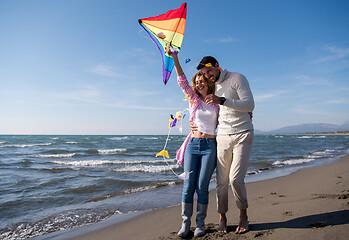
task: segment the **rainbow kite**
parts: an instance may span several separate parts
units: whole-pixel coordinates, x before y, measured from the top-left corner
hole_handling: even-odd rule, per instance
[[[165,86],[169,79],[174,66],[173,59],[168,53],[169,48],[172,47],[172,51],[180,51],[181,46],[183,39],[185,29],[187,10],[187,4],[183,3],[179,9],[171,10],[164,14],[155,17],[151,17],[138,20],[139,24],[147,31],[149,35],[152,39],[157,45],[161,53],[163,62],[163,79]]]

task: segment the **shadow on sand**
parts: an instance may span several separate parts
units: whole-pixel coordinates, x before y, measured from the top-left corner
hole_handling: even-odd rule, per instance
[[[262,223],[254,224],[250,224],[250,230],[252,231],[271,230],[281,228],[296,228],[300,229],[309,228],[319,228],[329,226],[347,224],[349,223],[349,210],[343,210],[327,213],[318,214],[307,216],[296,218],[284,222]]]

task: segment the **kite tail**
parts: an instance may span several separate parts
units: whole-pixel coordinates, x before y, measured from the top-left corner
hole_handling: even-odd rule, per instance
[[[171,166],[167,161],[164,155],[161,156],[163,156],[163,160],[166,162],[170,169],[172,173],[178,177],[179,178],[181,178],[172,168]],[[166,147],[168,142],[171,130],[171,129],[170,127],[168,134],[163,150],[164,151],[166,151]]]

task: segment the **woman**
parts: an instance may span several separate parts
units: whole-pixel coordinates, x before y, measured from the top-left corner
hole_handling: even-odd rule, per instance
[[[196,226],[194,236],[198,237],[205,235],[205,218],[206,218],[209,195],[208,187],[211,177],[216,166],[216,146],[215,131],[218,121],[219,108],[217,104],[207,104],[203,101],[207,95],[215,92],[215,87],[213,83],[207,80],[201,72],[196,73],[192,79],[192,87],[190,86],[184,73],[179,63],[177,55],[170,52],[173,58],[176,71],[178,78],[178,83],[185,94],[189,96],[190,102],[189,110],[190,112],[190,121],[195,123],[198,127],[198,131],[191,132],[178,151],[176,157],[179,163],[183,162],[184,156],[184,172],[190,172],[189,179],[184,181],[182,197],[182,226],[178,233],[179,237],[185,237],[190,233],[191,218],[193,211],[193,203],[194,193],[196,192],[198,196],[197,203]]]

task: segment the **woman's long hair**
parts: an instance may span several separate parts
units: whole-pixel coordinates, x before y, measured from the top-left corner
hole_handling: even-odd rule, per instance
[[[215,84],[211,81],[207,79],[201,71],[199,71],[193,76],[191,82],[192,82],[192,86],[193,90],[197,93],[199,97],[202,97],[199,91],[197,90],[196,85],[196,78],[198,77],[202,77],[208,88],[207,93],[207,95],[216,93],[215,92]]]

